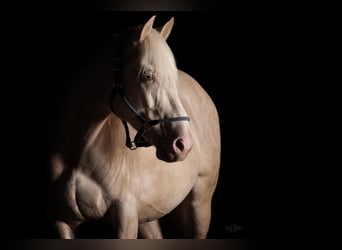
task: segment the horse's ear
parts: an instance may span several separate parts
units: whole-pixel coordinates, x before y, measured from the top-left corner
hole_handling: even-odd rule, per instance
[[[169,21],[161,27],[157,28],[157,29],[164,38],[166,40],[169,36],[171,31],[174,24],[174,17],[171,17]]]
[[[155,15],[153,16],[146,22],[141,31],[140,35],[139,42],[142,42],[147,36],[151,31],[153,26],[154,21],[156,16]]]

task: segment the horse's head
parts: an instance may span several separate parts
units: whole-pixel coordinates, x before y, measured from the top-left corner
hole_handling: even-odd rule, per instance
[[[156,30],[153,27],[155,16],[152,16],[144,25],[132,30],[129,34],[123,37],[123,43],[121,47],[120,82],[116,82],[116,90],[111,103],[113,111],[125,122],[126,121],[132,125],[138,132],[135,138],[135,144],[139,144],[142,138],[147,140],[147,143],[154,145],[157,150],[157,157],[162,160],[169,162],[181,161],[185,159],[192,147],[192,140],[189,127],[189,119],[185,110],[182,105],[178,91],[178,72],[173,54],[166,41],[173,27],[174,19],[172,18],[164,25]]]

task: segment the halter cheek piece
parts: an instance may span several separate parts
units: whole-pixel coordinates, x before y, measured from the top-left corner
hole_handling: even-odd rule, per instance
[[[146,120],[134,107],[130,102],[124,92],[123,88],[121,84],[122,76],[121,67],[122,69],[122,62],[120,57],[114,59],[114,66],[113,70],[114,78],[114,83],[110,98],[110,107],[113,113],[118,116],[114,109],[112,105],[114,96],[118,93],[130,110],[132,111],[142,124],[142,125],[135,136],[133,141],[131,140],[129,131],[127,121],[121,119],[125,129],[126,135],[126,145],[129,149],[133,150],[139,147],[148,147],[152,145],[143,137],[146,130],[147,130],[158,124],[162,123],[180,121],[190,121],[190,118],[185,116],[169,118],[160,119],[152,120]],[[118,48],[123,48],[123,45]]]

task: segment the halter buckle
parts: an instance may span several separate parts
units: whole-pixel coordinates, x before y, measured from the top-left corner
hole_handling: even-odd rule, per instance
[[[134,150],[138,148],[134,141],[131,141],[130,146],[129,144],[129,149],[132,150]]]

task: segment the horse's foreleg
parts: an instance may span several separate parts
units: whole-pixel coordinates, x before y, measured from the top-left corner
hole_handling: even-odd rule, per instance
[[[202,239],[206,238],[209,228],[211,217],[211,202],[214,188],[214,186],[207,182],[207,180],[202,178],[198,180],[193,188],[186,198],[184,199],[182,203],[169,214],[162,218],[161,223],[162,228],[165,233],[166,238],[191,238]]]
[[[207,235],[209,228],[211,217],[211,203],[207,201],[206,201],[199,204],[193,204],[192,212],[193,220],[193,234],[194,232],[193,238],[200,239],[205,239]]]
[[[141,238],[148,239],[161,239],[163,238],[161,230],[159,224],[158,220],[152,220],[154,221],[147,222],[140,224],[139,225],[139,234]]]
[[[117,201],[114,210],[118,212],[117,213],[113,219],[118,222],[118,238],[121,239],[137,239],[138,231],[138,217],[136,207],[134,204]]]
[[[197,181],[190,195],[190,207],[191,215],[193,222],[193,237],[201,239],[206,238],[209,228],[211,217],[211,206],[212,198],[217,182],[217,178],[212,178],[200,177]]]
[[[70,226],[66,223],[62,221],[56,221],[55,224],[55,226],[57,230],[58,236],[62,239],[74,239],[74,235],[73,231]]]

